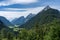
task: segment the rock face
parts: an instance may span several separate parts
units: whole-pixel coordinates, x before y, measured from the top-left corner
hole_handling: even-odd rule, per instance
[[[47,6],[42,10],[47,10],[51,8],[49,5]]]

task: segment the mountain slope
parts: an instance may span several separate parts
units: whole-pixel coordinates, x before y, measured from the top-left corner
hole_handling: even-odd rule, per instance
[[[25,19],[24,16],[21,16],[21,17],[13,20],[12,23],[12,24],[17,25],[23,25],[21,24],[25,23]]]
[[[43,25],[41,24],[45,24],[51,22],[52,22],[52,20],[56,19],[54,18],[60,19],[60,12],[58,10],[51,8],[48,6],[46,7],[34,17],[29,20],[29,21],[19,27],[22,28],[28,28],[26,29],[31,28],[35,26],[37,25],[35,24]],[[46,9],[46,10],[45,11],[45,9]]]
[[[35,16],[35,14],[30,13],[26,18],[25,22],[26,22],[31,19],[31,18]]]
[[[4,23],[5,26],[14,26],[4,17],[0,16],[0,20]]]
[[[8,27],[4,25],[4,24],[0,19],[0,30],[3,28],[8,28]]]

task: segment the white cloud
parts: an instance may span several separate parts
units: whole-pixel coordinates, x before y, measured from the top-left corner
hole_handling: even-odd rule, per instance
[[[38,2],[38,0],[9,0],[1,2],[0,1],[0,6],[4,6],[14,4],[28,4]]]
[[[49,5],[51,8],[56,9],[60,11],[60,6],[53,5]]]
[[[6,6],[10,4],[6,3],[2,2],[1,1],[0,6]]]
[[[26,10],[28,9],[16,8],[3,8],[6,10]]]
[[[37,0],[11,0],[12,2],[17,3],[25,4],[37,2]]]
[[[26,17],[29,13],[37,14],[39,12],[45,7],[27,8],[27,9],[20,9],[20,10],[28,10],[23,12],[0,11],[0,16],[3,16],[6,17],[9,20],[11,21],[12,19],[20,17],[20,16],[25,16]],[[11,8],[11,9],[9,8],[10,10],[13,10],[13,8]],[[17,10],[17,9],[14,9]],[[19,9],[18,9],[19,10]]]

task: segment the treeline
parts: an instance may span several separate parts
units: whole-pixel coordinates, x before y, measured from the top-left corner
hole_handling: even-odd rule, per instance
[[[40,26],[38,22],[33,28],[32,28],[28,30],[28,29],[23,28],[17,31],[13,31],[9,30],[7,32],[7,29],[3,28],[4,29],[0,30],[0,40],[60,40],[60,20],[56,19],[55,18],[52,22],[41,25]]]

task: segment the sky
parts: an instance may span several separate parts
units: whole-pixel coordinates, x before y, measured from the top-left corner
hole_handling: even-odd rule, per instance
[[[53,8],[60,10],[60,6],[59,3],[60,5],[60,0],[0,0],[0,16],[4,16],[5,17],[9,20],[11,21],[12,20],[15,18],[21,17],[22,16],[26,17],[27,15],[31,13],[36,14],[42,10],[42,9],[48,5]]]

